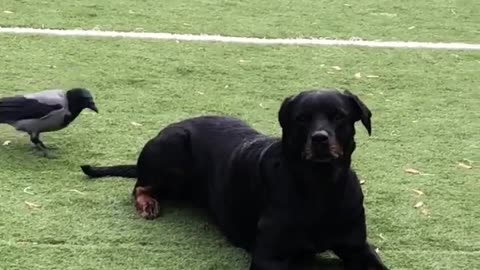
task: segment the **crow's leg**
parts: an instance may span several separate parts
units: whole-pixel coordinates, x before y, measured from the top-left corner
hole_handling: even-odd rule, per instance
[[[31,135],[30,133],[32,143],[34,143],[37,147],[39,146],[44,149],[47,149],[54,150],[58,148],[53,146],[49,146],[47,147],[40,139],[40,133],[32,133]]]
[[[40,149],[42,148],[47,149],[47,148],[40,139],[40,134],[38,133],[29,133],[31,142],[38,148]]]
[[[40,139],[40,134],[38,133],[30,133],[30,138],[31,142],[35,145],[35,147],[43,153],[44,157],[53,157],[48,153],[47,149],[48,149]]]

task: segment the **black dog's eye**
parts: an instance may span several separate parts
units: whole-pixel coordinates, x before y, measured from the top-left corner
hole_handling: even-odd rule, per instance
[[[302,123],[309,122],[311,120],[311,116],[307,114],[300,114],[302,115],[299,115],[296,117],[296,121]]]
[[[338,122],[339,122],[345,119],[346,118],[346,114],[342,113],[338,113],[334,115],[333,119]]]

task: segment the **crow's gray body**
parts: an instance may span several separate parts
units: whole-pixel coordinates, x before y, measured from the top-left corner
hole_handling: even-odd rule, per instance
[[[40,103],[53,106],[57,105],[60,108],[51,107],[54,109],[42,117],[38,118],[30,118],[18,120],[12,124],[17,130],[29,133],[38,133],[56,131],[66,127],[65,119],[68,119],[71,115],[68,106],[68,102],[66,98],[64,90],[47,90],[37,93],[24,95],[25,98],[37,100]]]
[[[28,133],[32,142],[46,154],[46,146],[39,139],[40,133],[49,132],[60,130],[68,126],[80,113],[84,108],[88,108],[96,112],[98,112],[90,92],[86,89],[80,88],[75,88],[67,91],[60,89],[45,90],[40,92],[1,98],[0,99],[0,123],[8,124],[14,127],[16,130]]]

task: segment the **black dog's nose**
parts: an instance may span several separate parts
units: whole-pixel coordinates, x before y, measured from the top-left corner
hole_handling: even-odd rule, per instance
[[[311,140],[312,138],[312,142],[317,143],[324,143],[328,142],[329,136],[327,132],[323,130],[319,131],[315,131],[312,135]]]

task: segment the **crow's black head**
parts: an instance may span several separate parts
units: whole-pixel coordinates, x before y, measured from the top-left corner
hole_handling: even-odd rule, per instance
[[[95,103],[92,95],[89,90],[88,90],[84,88],[73,88],[67,91],[67,99],[69,104],[69,108],[74,111],[78,111],[79,112],[84,109],[87,108],[98,113],[98,110]]]

